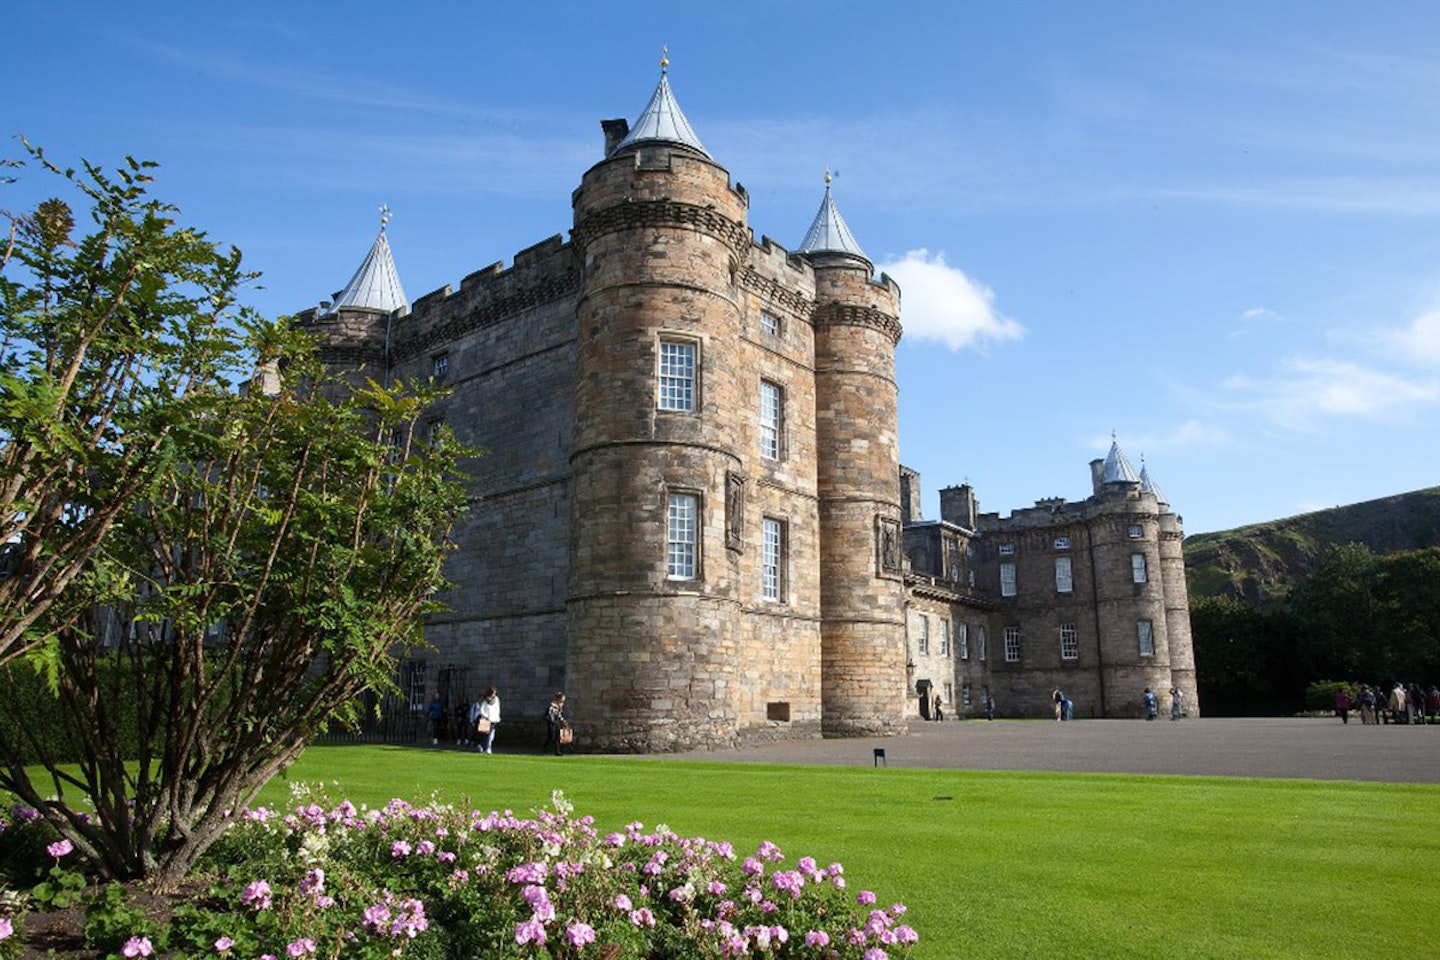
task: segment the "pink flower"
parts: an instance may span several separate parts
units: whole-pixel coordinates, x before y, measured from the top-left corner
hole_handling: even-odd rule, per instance
[[[287,952],[290,957],[298,958],[315,952],[315,943],[311,938],[303,937],[287,945]]]
[[[856,896],[856,902],[860,905],[874,905],[877,901],[876,895],[872,891],[862,890]]]
[[[919,937],[917,932],[912,928],[907,925],[900,925],[895,928],[894,932],[897,942],[903,945],[911,945],[918,942]]]
[[[595,942],[596,938],[595,930],[587,924],[578,921],[571,924],[567,929],[565,939],[572,946],[579,948],[586,944]]]
[[[517,924],[515,928],[515,940],[517,944],[522,946],[528,943],[543,944],[546,940],[545,927],[540,921],[532,919]]]
[[[397,840],[392,843],[391,848],[391,854],[392,858],[399,858],[407,856],[411,853],[412,849],[410,844],[406,841],[402,840]]]
[[[13,924],[10,918],[6,917],[0,917],[0,940],[5,940],[12,936],[14,932]]]
[[[242,904],[253,907],[257,910],[265,910],[271,907],[271,887],[264,879],[251,882],[240,895]]]
[[[153,955],[153,947],[150,940],[145,937],[136,937],[132,936],[121,948],[122,955],[127,958],[147,957]]]
[[[631,900],[627,895],[620,893],[614,898],[613,903],[614,907],[620,911],[628,911],[632,909],[633,905]]]
[[[863,960],[888,960],[888,954],[883,949],[876,947],[872,947],[863,953]]]
[[[46,848],[49,855],[57,859],[62,858],[72,852],[74,848],[72,842],[68,839],[62,839],[58,841],[50,844]]]
[[[830,944],[830,938],[828,933],[822,930],[813,930],[806,933],[805,941],[806,947],[817,948],[822,948]]]
[[[222,936],[215,941],[214,946],[217,953],[224,953],[231,949],[234,945],[233,939],[227,936]]]

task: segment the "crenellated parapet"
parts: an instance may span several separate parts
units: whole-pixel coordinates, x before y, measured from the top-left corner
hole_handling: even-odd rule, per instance
[[[897,345],[902,335],[902,326],[898,318],[882,310],[871,306],[837,303],[832,302],[818,306],[812,315],[812,321],[817,326],[840,326],[845,325],[866,327],[879,331],[889,339],[892,346]]]
[[[597,238],[611,233],[649,227],[682,227],[692,229],[720,240],[738,257],[750,246],[752,234],[748,226],[723,215],[712,207],[669,200],[652,200],[607,207],[587,213],[577,224],[573,232],[575,242],[582,248],[587,247]]]

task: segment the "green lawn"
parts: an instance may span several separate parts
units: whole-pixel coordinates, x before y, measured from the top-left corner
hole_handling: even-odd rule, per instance
[[[664,822],[679,834],[731,840],[743,856],[764,838],[778,843],[788,856],[843,861],[852,887],[874,889],[883,904],[903,900],[922,939],[915,958],[1181,958],[1354,957],[1407,954],[1440,940],[1440,910],[1434,866],[1440,862],[1440,786],[1114,775],[1041,774],[737,764],[582,757],[501,756],[378,746],[318,746],[290,770],[290,782],[325,783],[331,796],[377,805],[394,796],[524,812],[545,804],[558,788],[606,831],[638,819],[650,827]],[[288,785],[277,779],[261,798],[269,805],[288,804]]]

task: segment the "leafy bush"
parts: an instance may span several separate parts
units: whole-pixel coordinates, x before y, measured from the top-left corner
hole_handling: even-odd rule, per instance
[[[1346,690],[1351,706],[1358,707],[1359,693],[1358,686],[1342,681],[1318,681],[1308,684],[1305,693],[1306,709],[1312,711],[1332,711],[1335,706],[1335,696],[1340,689]]]

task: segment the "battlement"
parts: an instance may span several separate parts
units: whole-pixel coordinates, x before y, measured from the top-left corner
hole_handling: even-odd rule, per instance
[[[462,279],[458,290],[448,284],[419,298],[412,304],[409,319],[394,328],[395,360],[403,360],[418,350],[462,335],[468,330],[502,321],[534,306],[562,298],[578,290],[580,271],[572,247],[557,234],[516,253],[509,269],[500,260],[472,273]]]

